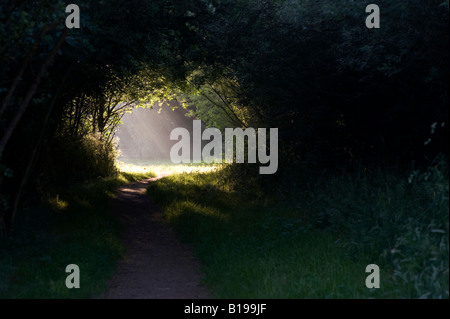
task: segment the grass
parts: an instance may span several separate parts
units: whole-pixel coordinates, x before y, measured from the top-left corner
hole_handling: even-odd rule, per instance
[[[118,167],[120,171],[125,171],[131,173],[144,174],[149,171],[150,171],[157,175],[164,174],[196,173],[215,171],[223,167],[223,165],[221,164],[189,163],[190,164],[174,164],[170,162],[160,161],[140,161],[126,162],[118,161]]]
[[[203,266],[205,283],[217,298],[448,298],[448,182],[444,169],[435,167],[428,171],[407,176],[384,170],[377,170],[362,175],[345,173],[318,175],[310,173],[287,192],[285,187],[273,185],[270,194],[263,194],[251,181],[243,186],[240,178],[235,178],[227,170],[190,174],[176,174],[151,184],[147,192],[164,208],[166,219],[173,224],[181,240],[191,243]],[[373,262],[381,268],[381,289],[367,289],[365,267]]]
[[[144,179],[154,174],[148,172],[143,174],[123,172],[114,177],[100,179],[86,183],[61,187],[47,193],[41,204],[29,203],[21,214],[17,224],[16,236],[6,242],[0,243],[0,298],[89,298],[97,296],[105,290],[107,280],[115,270],[117,261],[123,253],[124,248],[120,240],[120,227],[115,217],[111,215],[110,200],[119,186],[130,182]],[[69,274],[64,271],[68,264],[77,264],[80,269],[80,289],[67,289],[65,285],[66,278]]]
[[[175,228],[181,240],[191,243],[202,264],[205,283],[217,298],[448,298],[449,261],[448,180],[448,165],[438,161],[427,170],[404,173],[396,170],[376,169],[359,172],[306,172],[299,174],[290,171],[283,184],[270,184],[260,189],[257,179],[248,173],[237,174],[235,166],[182,165],[174,166],[165,164],[137,166],[122,164],[127,171],[113,177],[65,187],[49,191],[40,205],[26,205],[18,221],[17,237],[0,244],[0,298],[88,298],[98,296],[106,287],[106,281],[113,273],[124,248],[119,238],[120,228],[109,207],[114,191],[121,185],[157,174],[169,171],[172,175],[151,184],[147,192],[164,208],[165,217]],[[374,262],[381,268],[381,289],[369,289],[365,287],[366,266]],[[81,272],[81,289],[67,289],[65,267],[69,264],[78,264]]]
[[[359,173],[348,174],[343,172],[315,178],[307,187],[303,187],[299,199],[304,205],[305,209],[312,213],[324,228],[344,235],[342,238],[345,249],[355,256],[359,256],[361,252],[370,251],[380,256],[384,267],[388,269],[395,284],[396,296],[403,298],[449,298],[449,199],[448,162],[438,158],[428,169],[411,171],[378,168]]]

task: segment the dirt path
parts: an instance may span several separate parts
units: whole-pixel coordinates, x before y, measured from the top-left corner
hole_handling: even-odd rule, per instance
[[[145,193],[148,184],[167,175],[166,174],[122,187],[118,192],[114,204],[114,208],[124,228],[123,239],[127,250],[125,258],[119,262],[118,270],[109,283],[109,290],[99,298],[108,299],[176,299],[199,298],[212,298],[206,289],[200,285],[201,276],[199,262],[193,255],[192,249],[178,241],[173,230],[167,222],[161,218],[161,213],[159,209]]]

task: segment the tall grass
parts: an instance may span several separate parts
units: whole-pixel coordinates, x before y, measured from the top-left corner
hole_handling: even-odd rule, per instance
[[[206,283],[217,297],[232,298],[448,298],[448,169],[444,160],[424,171],[405,174],[395,170],[377,169],[350,173],[306,174],[288,191],[274,184],[270,192],[260,190],[256,180],[248,179],[246,183],[235,175],[235,168],[229,167],[217,172],[172,175],[149,186],[148,193],[163,206],[166,218],[174,225],[181,239],[192,243],[203,265]],[[365,267],[373,262],[381,267],[381,289],[368,289],[365,285]]]
[[[380,169],[367,171],[363,174],[337,174],[317,179],[301,192],[300,201],[307,211],[314,212],[315,221],[326,229],[342,235],[344,247],[356,257],[362,251],[370,251],[381,256],[385,266],[392,270],[392,277],[402,297],[413,298],[449,298],[449,245],[448,166],[446,161],[440,159],[426,170],[418,170],[402,174]]]

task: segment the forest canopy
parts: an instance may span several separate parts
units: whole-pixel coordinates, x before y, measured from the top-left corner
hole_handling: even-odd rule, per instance
[[[123,115],[135,106],[150,107],[154,101],[177,99],[206,124],[217,127],[278,127],[280,134],[280,164],[286,171],[298,166],[353,166],[392,162],[406,164],[413,162],[428,165],[439,153],[448,154],[448,115],[449,59],[448,0],[412,1],[376,1],[381,11],[381,28],[369,30],[365,25],[367,1],[328,0],[318,1],[294,0],[140,0],[76,1],[81,13],[80,28],[66,29],[66,2],[61,0],[9,0],[0,2],[0,224],[9,228],[24,192],[38,192],[52,183],[114,175],[114,133]]]

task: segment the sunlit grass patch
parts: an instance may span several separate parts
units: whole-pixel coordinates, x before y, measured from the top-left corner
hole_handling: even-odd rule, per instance
[[[204,163],[194,164],[174,164],[170,162],[156,162],[144,161],[129,163],[118,161],[116,165],[121,172],[144,174],[148,172],[152,172],[158,175],[166,175],[188,173],[202,173],[214,171],[217,171],[223,168],[226,164],[208,164]]]
[[[166,216],[167,220],[172,223],[182,236],[184,240],[191,240],[200,236],[203,236],[205,232],[212,232],[219,231],[222,224],[227,222],[228,216],[217,209],[213,207],[205,206],[200,205],[188,200],[183,201],[175,201],[167,210],[168,214]]]
[[[48,200],[49,205],[56,211],[63,211],[67,209],[69,205],[68,202],[59,198],[59,195],[56,195],[49,199]]]

